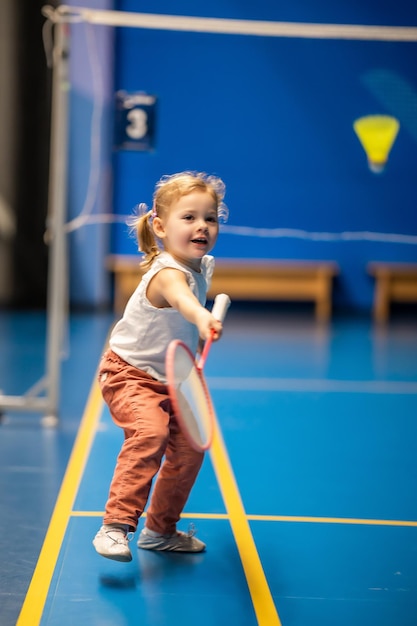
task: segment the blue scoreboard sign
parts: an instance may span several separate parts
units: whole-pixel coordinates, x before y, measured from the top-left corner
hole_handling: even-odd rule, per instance
[[[148,151],[154,149],[154,143],[156,127],[156,96],[147,94],[142,92],[128,93],[124,91],[117,91],[115,97],[115,145],[117,149]]]

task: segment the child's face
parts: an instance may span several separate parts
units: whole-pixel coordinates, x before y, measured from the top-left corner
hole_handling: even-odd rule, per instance
[[[219,228],[216,203],[213,198],[208,192],[196,191],[182,197],[171,205],[167,218],[154,218],[154,230],[158,237],[163,241],[165,249],[176,259],[196,269],[200,267],[201,258],[206,254],[211,251],[215,244],[217,239]]]

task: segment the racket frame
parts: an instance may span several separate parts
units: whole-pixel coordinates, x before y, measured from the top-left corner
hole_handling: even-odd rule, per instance
[[[207,386],[203,372],[204,361],[201,365],[202,357],[197,364],[191,351],[187,345],[180,340],[177,339],[170,342],[166,356],[166,363],[167,385],[174,412],[182,431],[186,437],[190,445],[196,450],[200,452],[206,451],[211,445],[214,432],[214,409],[210,393]],[[184,350],[188,356],[201,385],[208,410],[208,424],[206,441],[202,444],[196,441],[190,432],[187,422],[183,417],[180,404],[177,393],[179,387],[175,382],[174,366],[175,358],[175,353],[178,347]],[[207,345],[206,357],[210,346],[211,345]],[[212,344],[210,339],[206,343]]]

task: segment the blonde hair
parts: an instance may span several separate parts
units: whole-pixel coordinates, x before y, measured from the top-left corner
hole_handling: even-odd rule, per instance
[[[154,217],[164,218],[168,213],[171,205],[182,197],[197,190],[211,194],[217,206],[218,218],[223,221],[227,221],[228,210],[223,201],[225,193],[225,185],[221,179],[215,176],[202,173],[188,171],[164,176],[156,184],[153,196],[153,205],[151,210],[144,204],[138,205],[138,213],[128,222],[137,239],[139,251],[145,255],[140,265],[145,271],[150,268],[154,260],[162,248],[160,240],[155,236],[152,225],[152,221]]]

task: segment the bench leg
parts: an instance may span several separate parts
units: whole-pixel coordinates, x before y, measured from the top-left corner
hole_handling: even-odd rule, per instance
[[[374,321],[381,323],[386,323],[389,318],[389,278],[384,276],[377,279],[375,287],[374,304]]]
[[[332,279],[328,276],[323,274],[318,277],[316,285],[315,310],[316,320],[321,323],[326,323],[330,321],[332,310]]]
[[[326,323],[329,321],[331,314],[331,305],[330,301],[327,297],[326,299],[321,299],[316,301],[315,312],[317,322]]]

